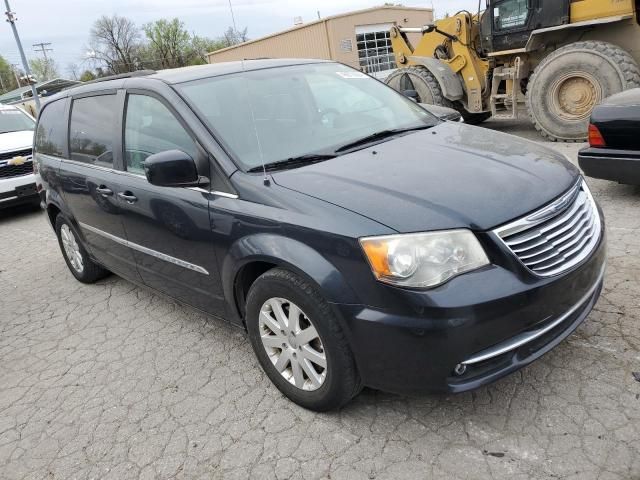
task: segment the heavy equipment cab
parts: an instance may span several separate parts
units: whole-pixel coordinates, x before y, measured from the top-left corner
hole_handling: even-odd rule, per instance
[[[482,46],[485,53],[523,48],[527,43],[533,31],[543,28],[559,26],[570,22],[570,0],[494,0],[487,2],[487,8],[482,16],[481,28],[482,36]]]

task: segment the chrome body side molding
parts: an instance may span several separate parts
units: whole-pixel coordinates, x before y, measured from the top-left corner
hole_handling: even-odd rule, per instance
[[[79,223],[81,228],[102,236],[127,247],[176,265],[205,275],[209,275],[209,272],[205,268],[171,256],[129,241],[83,223]]]

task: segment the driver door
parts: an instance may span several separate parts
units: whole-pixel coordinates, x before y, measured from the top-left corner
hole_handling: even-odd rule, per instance
[[[144,174],[143,163],[148,156],[168,150],[181,150],[195,159],[202,154],[196,142],[166,103],[158,97],[141,93],[129,93],[126,99],[124,137],[124,169],[118,196],[121,201],[121,216],[127,236],[132,248],[141,277],[145,284],[174,298],[218,316],[223,316],[224,308],[223,294],[216,259],[209,216],[209,194],[207,190],[190,188],[154,186],[149,183]]]

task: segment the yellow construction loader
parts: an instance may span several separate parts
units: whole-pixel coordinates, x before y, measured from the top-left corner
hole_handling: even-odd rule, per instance
[[[391,40],[398,69],[385,80],[387,84],[421,102],[457,108],[468,123],[477,124],[489,118],[517,118],[519,104],[525,102],[532,122],[542,135],[553,141],[581,141],[586,138],[589,118],[594,106],[606,97],[623,90],[640,86],[640,0],[486,0],[486,9],[473,14],[466,10],[420,28],[392,27]],[[415,46],[408,40],[409,33],[422,33],[421,37]]]

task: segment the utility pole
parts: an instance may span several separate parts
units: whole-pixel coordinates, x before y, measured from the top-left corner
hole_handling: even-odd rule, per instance
[[[51,52],[54,50],[51,48],[45,48],[51,45],[49,42],[45,43],[39,43],[33,44],[34,50],[38,52],[43,54],[44,58],[45,65],[44,74],[44,78],[41,80],[48,80],[49,66],[49,60],[46,52]],[[38,48],[35,47],[40,47]]]
[[[12,29],[17,45],[21,58],[27,79],[31,85],[31,89],[36,107],[39,112],[40,109],[40,102],[35,85],[32,80],[31,73],[29,67],[19,36],[15,23],[17,20],[15,13],[11,11],[8,0],[5,0],[7,21],[11,24]]]

